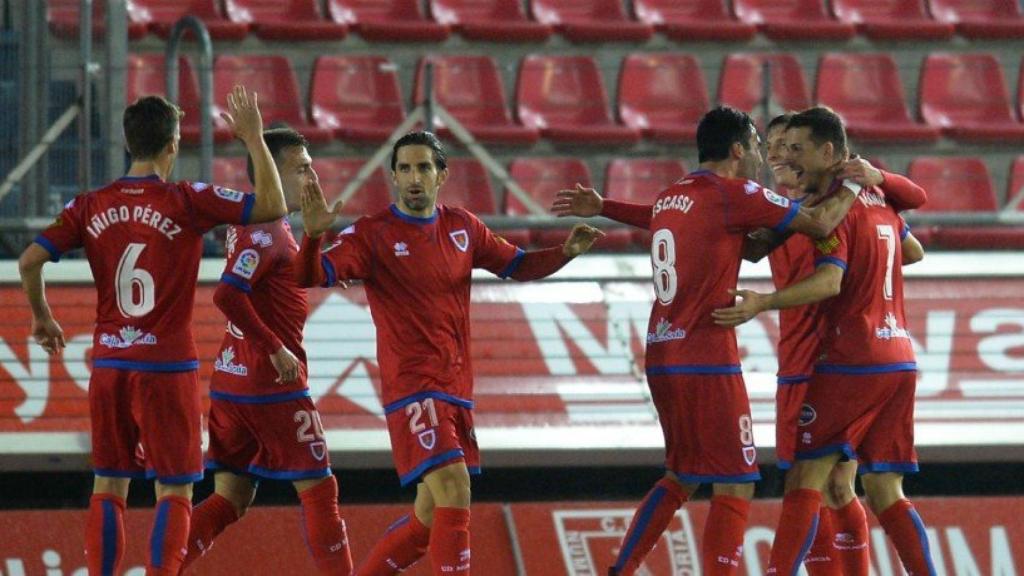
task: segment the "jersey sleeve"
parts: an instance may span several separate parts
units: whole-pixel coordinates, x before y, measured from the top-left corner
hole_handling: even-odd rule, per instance
[[[730,182],[724,185],[726,225],[731,231],[744,231],[757,228],[769,228],[778,233],[786,232],[790,223],[799,211],[799,204],[752,181],[748,180],[742,183]]]
[[[258,230],[249,231],[241,227],[233,226],[228,229],[226,240],[226,250],[227,256],[225,266],[221,278],[221,282],[231,285],[247,293],[252,292],[252,286],[257,284],[274,266],[277,253],[274,249],[272,236],[264,231]]]
[[[204,232],[220,224],[248,224],[255,201],[255,195],[204,183],[181,182],[181,186],[192,210],[193,224],[198,230]]]
[[[839,267],[845,272],[849,268],[847,267],[850,237],[850,230],[848,221],[844,220],[827,238],[814,242],[814,261],[815,267],[827,264],[831,264]]]
[[[467,212],[468,223],[474,268],[483,268],[504,279],[510,277],[519,266],[525,254],[524,250],[513,245],[503,238],[495,234],[477,217]]]
[[[910,235],[911,231],[910,225],[906,221],[902,215],[898,215],[899,226],[900,232],[900,240],[902,241],[906,239]]]
[[[77,198],[70,201],[52,223],[37,236],[34,241],[49,252],[51,261],[57,262],[64,253],[82,247],[84,242],[82,234],[83,227],[82,222],[82,207]]]
[[[340,281],[356,279],[367,279],[372,271],[372,259],[369,245],[367,240],[370,235],[369,222],[358,221],[343,231],[321,251],[320,261],[326,279],[324,285],[326,287],[332,286]]]

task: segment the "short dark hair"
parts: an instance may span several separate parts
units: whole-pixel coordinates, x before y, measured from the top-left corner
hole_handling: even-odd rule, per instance
[[[787,125],[787,129],[810,127],[810,139],[819,147],[827,143],[832,143],[838,154],[848,151],[847,140],[844,123],[839,115],[828,107],[819,106],[806,109],[792,117]]]
[[[725,106],[720,106],[706,113],[700,122],[697,131],[697,142],[699,162],[716,161],[727,159],[730,154],[730,149],[733,143],[740,143],[744,149],[749,149],[749,137],[754,128],[754,123],[749,115],[739,110]]]
[[[173,141],[175,132],[184,113],[179,107],[161,96],[152,95],[139,98],[124,110],[123,119],[123,130],[127,148],[133,160],[148,160],[155,159],[169,143]]]
[[[397,161],[397,154],[399,149],[405,146],[418,145],[428,146],[432,151],[434,163],[438,171],[444,170],[447,166],[447,156],[443,146],[437,136],[430,132],[426,131],[419,131],[409,133],[403,136],[394,144],[390,162],[391,170],[395,172]]]
[[[289,127],[285,126],[268,129],[263,132],[263,139],[276,163],[278,159],[278,155],[283,149],[295,146],[308,147],[308,141],[302,134]],[[255,185],[254,165],[251,156],[247,156],[247,172],[250,183]]]
[[[767,125],[766,131],[769,131],[778,126],[781,126],[785,129],[790,121],[797,113],[791,112],[787,112],[774,117]]]

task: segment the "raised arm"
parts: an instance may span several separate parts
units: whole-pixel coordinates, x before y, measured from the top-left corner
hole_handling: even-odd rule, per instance
[[[602,198],[595,189],[585,187],[577,183],[574,189],[562,190],[558,192],[551,208],[552,212],[559,217],[573,216],[587,218],[600,215],[610,219],[644,229],[649,229],[652,216],[652,206],[648,205],[610,200]]]
[[[730,308],[718,309],[712,313],[715,323],[722,326],[735,326],[747,322],[761,312],[767,310],[791,308],[822,301],[839,294],[845,269],[837,264],[827,262],[819,265],[813,274],[792,285],[771,294],[763,294],[747,290],[730,290],[730,293],[741,298],[741,302]]]
[[[824,239],[836,228],[843,219],[862,189],[861,185],[848,181],[843,181],[842,185],[838,191],[826,199],[812,206],[807,206],[808,202],[803,202],[787,229],[805,234],[815,239]]]
[[[260,223],[276,220],[287,214],[287,208],[279,175],[273,158],[263,139],[263,124],[256,93],[249,94],[243,86],[237,86],[228,94],[227,111],[220,115],[243,143],[253,161],[255,202],[250,217],[250,223]]]
[[[32,335],[36,342],[52,355],[57,353],[65,347],[65,341],[62,329],[53,318],[45,296],[45,287],[42,275],[42,269],[46,262],[50,260],[52,254],[39,244],[34,242],[24,250],[19,259],[19,271],[23,289],[29,302],[32,314]]]
[[[846,163],[838,176],[841,179],[849,179],[865,187],[877,186],[881,188],[889,202],[898,211],[915,209],[925,204],[927,200],[927,194],[925,190],[906,177],[878,169],[862,158],[854,157]]]
[[[540,250],[525,252],[513,271],[508,276],[517,281],[529,281],[543,278],[555,273],[575,257],[588,251],[596,239],[604,235],[601,231],[583,223],[575,225],[563,245]]]

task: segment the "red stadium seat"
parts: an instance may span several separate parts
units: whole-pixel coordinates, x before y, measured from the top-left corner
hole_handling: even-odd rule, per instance
[[[362,144],[383,143],[406,116],[395,65],[384,56],[321,56],[315,61],[311,87],[311,103],[313,120],[319,127],[332,130],[337,138],[350,142]]]
[[[385,174],[386,168],[382,167],[373,171],[364,183],[358,188],[356,192],[342,207],[342,214],[350,216],[372,215],[385,209],[393,202],[388,180]],[[340,158],[316,158],[313,164],[329,205],[333,205],[347,185],[356,177],[359,170],[365,163],[366,159]]]
[[[531,42],[547,40],[554,32],[550,26],[529,20],[523,11],[519,0],[431,0],[431,12],[436,21],[458,31],[464,37],[468,39],[502,42]]]
[[[710,106],[710,99],[699,61],[692,55],[673,53],[634,53],[624,58],[619,79],[619,116],[625,125],[639,131],[648,139],[666,142],[691,142],[695,140],[697,125]]]
[[[577,182],[585,186],[593,186],[590,172],[585,162],[577,158],[526,158],[512,161],[509,167],[510,177],[517,182],[530,197],[546,210],[551,206],[556,194],[560,190],[573,187]],[[567,234],[566,230],[552,230],[532,230],[529,236],[533,244],[545,247],[558,245],[563,242]],[[529,210],[506,188],[504,198],[504,213],[513,216],[529,215]]]
[[[517,91],[517,116],[524,125],[538,129],[544,137],[554,141],[587,144],[633,144],[640,140],[639,131],[614,123],[609,112],[607,97],[598,67],[592,58],[585,56],[552,56],[530,55],[523,59],[519,71]]]
[[[251,25],[256,35],[265,40],[298,41],[342,40],[347,34],[347,27],[343,24],[327,21],[322,14],[316,0],[226,0],[225,4],[227,17],[230,21]]]
[[[1007,195],[1008,204],[1013,205],[1016,212],[1024,212],[1024,156],[1019,156],[1012,162],[1008,186]]]
[[[922,68],[919,92],[921,115],[927,123],[943,130],[946,135],[962,140],[985,142],[1024,141],[1024,125],[1019,122],[1011,106],[1009,94],[999,61],[993,54],[961,54],[939,53],[927,56]]]
[[[653,34],[653,29],[650,25],[632,20],[627,16],[621,0],[530,0],[530,6],[534,19],[557,30],[572,42],[599,42],[612,41],[641,42],[650,39]]]
[[[932,15],[939,21],[946,22],[955,25],[957,33],[968,38],[977,39],[1018,39],[1024,36],[1024,20],[1018,0],[929,0]]]
[[[922,0],[833,0],[831,4],[833,14],[839,20],[855,24],[860,33],[875,40],[925,39],[947,39],[953,37],[954,29],[952,24],[937,21],[931,18]]]
[[[215,119],[219,126],[224,125],[219,115],[226,103],[228,93],[237,85],[242,85],[259,94],[259,101],[264,124],[268,126],[277,122],[283,122],[301,133],[312,143],[323,143],[332,140],[332,131],[315,125],[309,122],[299,94],[297,79],[288,58],[281,56],[222,56],[217,57],[214,62],[214,81]]]
[[[80,15],[80,0],[47,0],[47,21],[52,34],[60,38],[75,40],[79,37]],[[105,2],[93,2],[93,38],[102,38],[106,36],[105,11]],[[130,10],[127,24],[128,38],[133,41],[144,37],[148,31],[148,24],[132,21]]]
[[[213,159],[212,173],[213,183],[219,186],[245,192],[251,192],[253,187],[248,177],[247,170],[247,157],[242,157],[226,158],[222,157],[218,157]]]
[[[998,203],[988,168],[982,159],[971,157],[919,157],[912,161],[909,167],[909,177],[928,192],[929,201],[918,211],[924,213],[963,212],[994,212],[998,210]],[[935,241],[945,247],[967,249],[1016,248],[1024,247],[1024,229],[1007,227],[958,227],[944,225],[933,227],[932,235]]]
[[[936,141],[940,132],[933,127],[914,122],[910,117],[906,107],[904,93],[896,64],[892,57],[886,54],[842,53],[827,53],[819,61],[817,84],[817,101],[832,108],[843,117],[849,134],[854,138],[866,141]]]
[[[719,84],[718,98],[721,103],[748,112],[753,111],[763,101],[763,64],[769,63],[771,74],[772,100],[782,111],[796,111],[804,109],[811,105],[810,95],[802,68],[795,55],[789,54],[741,54],[728,55],[724,62]]]
[[[399,42],[439,42],[444,40],[451,34],[448,27],[428,19],[423,13],[417,0],[328,0],[327,5],[330,16],[335,22],[344,24],[358,31],[363,38],[370,41]]]
[[[1024,122],[1024,58],[1022,58],[1019,73],[1018,88],[1017,92],[1018,96],[1018,113]]]
[[[229,21],[220,10],[217,0],[182,0],[171,2],[164,0],[130,0],[129,5],[129,19],[135,22],[148,24],[150,30],[165,38],[169,37],[170,32],[176,22],[186,15],[193,15],[202,20],[213,40],[241,40],[247,36],[249,29],[249,24]]]
[[[163,53],[129,54],[126,64],[126,102],[130,103],[145,95],[157,95],[166,96],[165,59]],[[187,143],[198,143],[200,139],[200,103],[198,81],[189,60],[184,57],[179,57],[179,95],[177,103],[185,113],[181,123],[181,132],[182,140]],[[224,124],[219,127],[214,125],[214,140],[220,142],[228,142],[232,136],[231,132]]]
[[[454,158],[448,160],[447,166],[449,174],[439,193],[439,203],[454,207],[462,207],[475,214],[482,215],[492,215],[497,214],[495,195],[491,183],[489,175],[484,167],[478,160],[471,158]]]
[[[650,25],[670,38],[680,41],[743,41],[752,39],[756,33],[756,26],[738,21],[723,0],[633,0],[637,19]]]
[[[756,26],[768,37],[775,40],[847,40],[853,38],[856,32],[854,25],[848,22],[842,22],[832,19],[826,10],[822,0],[735,0],[734,7],[738,18],[742,21]]]
[[[653,204],[660,192],[667,187],[685,176],[686,168],[683,161],[670,159],[616,159],[609,162],[607,166],[604,189],[604,194],[611,199],[637,203]],[[632,242],[647,250],[650,242],[650,232],[646,230],[626,229],[612,229],[605,232],[608,236],[606,243],[613,244],[619,242],[615,237],[624,233]]]
[[[423,77],[428,60],[433,64],[433,88],[436,100],[478,140],[489,143],[514,144],[534,144],[541,136],[536,128],[523,126],[513,122],[505,105],[506,97],[500,74],[493,59],[486,56],[431,56],[420,60],[415,82],[416,103],[425,101]],[[435,117],[439,135],[450,136],[450,131]]]

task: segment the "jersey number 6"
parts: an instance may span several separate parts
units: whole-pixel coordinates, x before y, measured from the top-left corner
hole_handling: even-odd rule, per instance
[[[115,279],[115,287],[116,301],[119,309],[124,317],[142,317],[152,311],[155,305],[155,287],[152,275],[144,269],[136,268],[137,262],[146,245],[141,243],[130,243],[126,248],[118,264]]]

